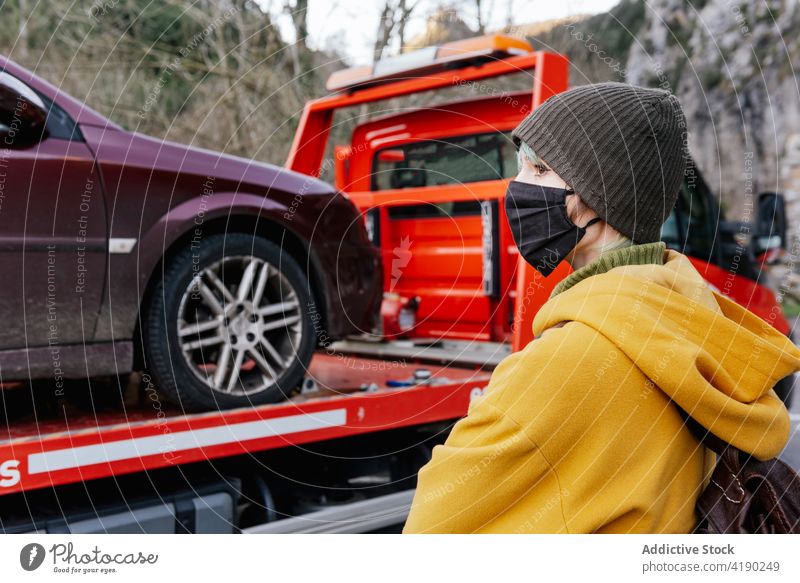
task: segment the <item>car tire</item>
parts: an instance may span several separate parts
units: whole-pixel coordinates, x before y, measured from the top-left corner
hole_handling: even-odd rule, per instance
[[[142,337],[144,361],[156,384],[166,397],[185,410],[223,409],[271,403],[285,399],[304,377],[315,346],[313,326],[309,314],[313,312],[313,302],[306,276],[293,258],[273,243],[260,237],[244,234],[211,235],[165,260],[162,276],[152,291],[142,321]]]

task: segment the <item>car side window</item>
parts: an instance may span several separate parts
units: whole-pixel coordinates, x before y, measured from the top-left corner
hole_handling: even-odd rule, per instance
[[[372,190],[383,190],[465,183],[510,178],[517,174],[516,153],[509,132],[495,132],[461,136],[437,140],[425,140],[384,149],[374,154]]]
[[[82,140],[82,136],[78,127],[69,115],[60,107],[44,95],[30,87],[25,83],[16,77],[5,71],[0,71],[0,74],[5,75],[9,81],[18,87],[21,94],[29,93],[34,94],[42,101],[47,112],[47,118],[45,122],[48,139],[78,140]],[[14,111],[3,110],[4,117],[13,118]],[[9,104],[0,103],[0,107],[7,108],[12,106]]]
[[[48,109],[47,127],[50,138],[79,141],[84,141],[79,128],[68,114],[61,108],[46,97],[40,94],[40,96],[45,103]]]

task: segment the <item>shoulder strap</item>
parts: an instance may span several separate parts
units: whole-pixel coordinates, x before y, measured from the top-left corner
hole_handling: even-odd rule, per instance
[[[683,419],[685,424],[696,438],[707,447],[719,456],[723,456],[726,450],[733,449],[737,449],[732,446],[709,431],[698,422],[673,401]]]

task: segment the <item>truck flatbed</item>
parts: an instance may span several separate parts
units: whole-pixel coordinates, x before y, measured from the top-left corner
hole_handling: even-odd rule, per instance
[[[186,414],[157,400],[155,391],[143,390],[136,403],[116,410],[95,413],[62,407],[59,414],[46,419],[34,413],[18,418],[6,418],[0,434],[0,495],[43,488],[241,454],[360,434],[459,418],[466,414],[470,399],[485,388],[491,374],[487,371],[427,364],[423,365],[320,352],[314,357],[302,392],[283,402],[255,407],[193,414]],[[412,379],[417,368],[425,368],[431,378],[418,382]]]

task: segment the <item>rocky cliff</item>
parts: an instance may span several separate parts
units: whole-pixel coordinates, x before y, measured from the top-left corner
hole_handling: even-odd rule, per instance
[[[747,3],[728,0],[625,0],[607,13],[552,23],[548,29],[529,36],[539,47],[569,54],[572,63],[571,80],[573,84],[615,79],[672,90],[679,98],[687,115],[690,147],[698,165],[732,219],[748,220],[758,192],[777,190],[786,193],[794,228],[800,227],[800,86],[794,64],[800,52],[800,6],[797,0],[759,0]]]

